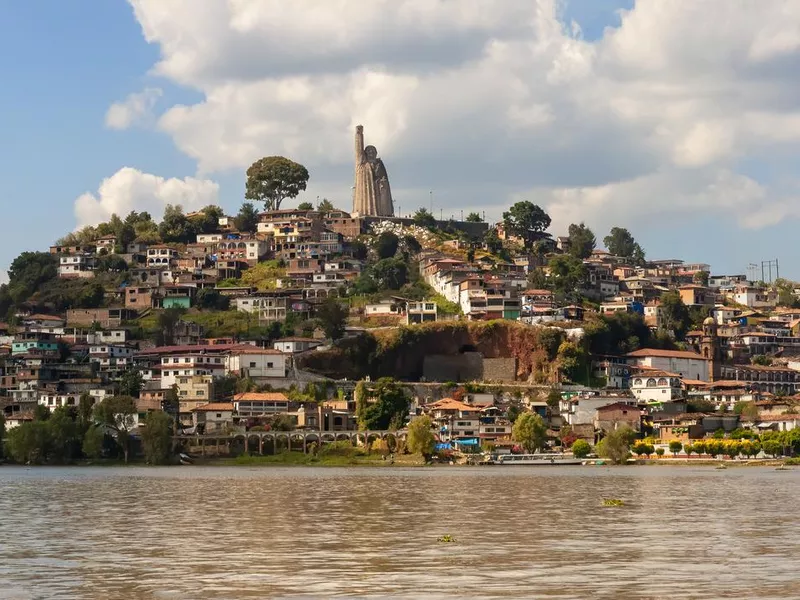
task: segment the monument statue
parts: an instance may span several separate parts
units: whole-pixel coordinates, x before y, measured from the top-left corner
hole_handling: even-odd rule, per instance
[[[353,203],[353,212],[363,216],[394,216],[393,202],[387,173],[384,163],[378,156],[376,148],[371,145],[364,147],[363,126],[359,125],[356,129],[355,138],[355,183]]]

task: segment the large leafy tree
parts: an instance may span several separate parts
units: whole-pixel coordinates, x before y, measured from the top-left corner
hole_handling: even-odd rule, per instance
[[[333,340],[339,339],[344,335],[347,317],[349,316],[349,311],[347,307],[339,302],[334,298],[327,298],[320,306],[317,310],[316,315],[320,321],[327,337]]]
[[[193,240],[197,231],[194,224],[186,217],[181,206],[168,204],[165,209],[164,215],[162,221],[159,226],[159,234],[163,242],[189,243]]]
[[[199,213],[191,217],[190,220],[197,233],[214,233],[219,231],[219,219],[224,216],[224,211],[219,206],[213,205],[208,205],[202,209]]]
[[[551,284],[554,290],[568,297],[575,297],[581,285],[585,282],[587,275],[587,271],[585,266],[581,260],[569,255],[556,255],[551,258],[548,265]]]
[[[408,282],[408,266],[401,258],[387,258],[377,262],[370,270],[370,275],[380,289],[389,290],[398,290]]]
[[[425,208],[421,207],[414,213],[413,218],[414,221],[417,226],[430,228],[435,227],[436,223],[434,215]]]
[[[385,259],[394,257],[398,249],[400,240],[397,235],[391,232],[383,232],[378,237],[375,243],[375,249],[379,259]]]
[[[426,461],[429,460],[434,451],[436,442],[431,419],[427,416],[417,416],[411,420],[408,426],[407,448],[413,453],[418,453],[422,455]]]
[[[58,262],[56,256],[43,252],[23,252],[12,262],[8,271],[9,282],[8,287],[8,293],[10,298],[14,303],[19,304],[28,300],[41,285],[58,277]]]
[[[310,202],[306,201],[298,204],[298,210],[306,210],[310,211],[314,209],[313,204]]]
[[[140,393],[143,386],[143,375],[137,368],[130,368],[125,371],[122,374],[119,381],[119,394],[125,396],[130,396],[136,398],[140,397]]]
[[[688,309],[682,300],[680,295],[676,290],[663,293],[660,300],[660,308],[662,316],[662,329],[668,331],[672,331],[679,340],[683,339],[691,324],[690,314]]]
[[[113,432],[115,438],[123,453],[125,462],[128,462],[130,447],[130,434],[136,423],[137,408],[134,399],[129,396],[115,396],[105,399],[95,407],[95,418]]]
[[[596,246],[596,239],[594,234],[584,223],[576,224],[572,223],[568,228],[569,246],[569,254],[575,258],[580,259],[584,259],[590,257]]]
[[[256,233],[259,220],[258,213],[252,203],[247,202],[243,204],[238,213],[234,219],[234,226],[239,232],[246,233]]]
[[[603,243],[610,253],[616,256],[632,259],[634,263],[639,264],[644,263],[645,255],[644,251],[627,229],[618,227],[613,227],[610,231],[609,235],[604,238]]]
[[[503,213],[503,223],[507,233],[520,237],[523,241],[526,249],[531,250],[536,242],[546,236],[545,231],[550,226],[551,218],[542,208],[528,201],[521,201],[511,206],[509,211]]]
[[[293,199],[302,191],[306,190],[309,174],[307,169],[302,165],[282,156],[272,156],[262,158],[253,163],[247,170],[246,189],[245,197],[251,200],[264,201],[266,210],[279,210],[283,200],[287,198]]]
[[[402,385],[392,378],[381,378],[372,385],[360,384],[357,389],[357,416],[360,429],[365,430],[384,430],[389,429],[391,425],[402,426],[408,416],[409,406],[409,397]]]
[[[526,412],[519,415],[513,425],[512,430],[513,440],[523,446],[527,453],[532,453],[545,447],[547,428],[542,417],[536,413]]]
[[[153,411],[147,414],[141,433],[144,455],[147,462],[151,464],[167,464],[170,460],[172,452],[172,420],[165,412],[159,411]]]
[[[323,200],[319,203],[318,207],[318,211],[323,212],[329,212],[335,210],[334,206],[327,198],[323,198]]]
[[[466,222],[473,222],[478,223],[483,222],[483,219],[479,213],[475,212],[472,212],[468,214],[466,218]]]

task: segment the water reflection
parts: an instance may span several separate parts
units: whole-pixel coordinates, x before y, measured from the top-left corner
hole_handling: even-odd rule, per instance
[[[363,596],[367,597],[582,598],[800,598],[800,580],[793,574],[800,548],[794,529],[800,520],[793,511],[800,486],[800,472],[749,468],[722,471],[700,468],[474,468],[398,469],[98,468],[0,468],[0,598],[234,598]],[[624,508],[602,508],[603,497],[624,498]],[[456,538],[456,544],[436,543],[446,533]]]

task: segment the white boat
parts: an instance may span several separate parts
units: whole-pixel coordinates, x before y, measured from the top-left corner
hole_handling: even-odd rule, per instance
[[[575,457],[571,454],[549,453],[540,453],[538,454],[505,454],[498,456],[495,464],[501,465],[538,466],[579,465],[583,464],[583,460]]]

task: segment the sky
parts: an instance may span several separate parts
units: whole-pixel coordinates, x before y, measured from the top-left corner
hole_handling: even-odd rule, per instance
[[[792,242],[800,220],[800,83],[800,2],[793,0],[375,0],[92,0],[0,0],[0,198],[4,214],[0,264],[4,268],[23,250],[43,250],[66,232],[136,209],[161,217],[165,204],[181,204],[187,211],[215,202],[234,214],[243,201],[245,169],[260,156],[284,155],[305,165],[311,173],[308,190],[297,201],[326,197],[342,208],[351,208],[353,129],[360,123],[387,166],[396,206],[404,215],[433,202],[435,214],[447,217],[480,210],[492,222],[514,201],[529,200],[545,208],[554,220],[550,232],[562,236],[571,222],[585,222],[601,240],[613,226],[627,227],[651,258],[710,263],[715,274],[746,273],[749,264],[778,258],[782,276],[800,279],[800,252]]]

